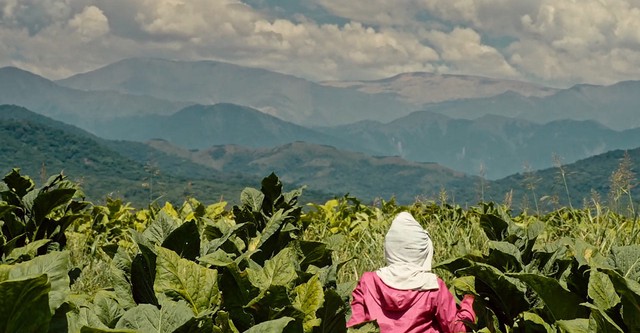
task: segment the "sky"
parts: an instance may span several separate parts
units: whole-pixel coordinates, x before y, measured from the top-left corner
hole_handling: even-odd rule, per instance
[[[243,1],[227,0],[0,0],[0,66],[15,66],[52,79],[58,79],[97,68],[129,57],[153,57],[180,60],[216,60],[277,71],[316,81],[331,80],[365,80],[386,78],[400,73],[418,71],[448,74],[463,74],[520,80],[558,87],[567,87],[578,83],[611,84],[619,81],[640,79],[640,0],[252,0]]]

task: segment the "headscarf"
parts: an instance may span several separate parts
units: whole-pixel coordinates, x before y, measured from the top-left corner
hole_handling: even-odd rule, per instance
[[[433,245],[429,235],[409,212],[401,212],[393,220],[390,228],[385,237],[385,258],[387,265],[375,272],[385,284],[393,288],[403,290],[439,290],[437,276],[431,272],[433,253]]]

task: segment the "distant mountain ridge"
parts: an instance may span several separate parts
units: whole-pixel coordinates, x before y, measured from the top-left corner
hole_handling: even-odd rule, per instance
[[[477,203],[480,199],[502,201],[508,198],[516,209],[535,207],[534,196],[542,209],[568,202],[559,167],[516,174],[494,181],[457,172],[435,163],[416,163],[397,157],[373,157],[365,154],[346,151],[323,145],[295,142],[269,148],[252,148],[233,145],[221,145],[199,150],[181,148],[162,140],[152,140],[146,144],[133,142],[104,140],[77,128],[34,113],[18,106],[0,105],[0,172],[5,173],[13,167],[22,167],[23,173],[38,178],[63,170],[72,180],[79,181],[91,199],[98,201],[109,195],[120,197],[142,207],[155,199],[179,201],[190,194],[203,201],[224,199],[234,201],[244,186],[259,186],[259,179],[274,171],[288,187],[308,185],[303,199],[318,202],[348,193],[364,201],[395,198],[402,203],[410,203],[417,199],[437,199],[444,190],[451,201],[463,205]],[[583,199],[596,195],[605,201],[610,190],[611,175],[619,165],[625,151],[614,150],[562,166],[574,207],[581,205]],[[628,149],[634,173],[640,163],[640,148]],[[446,117],[437,114],[432,124],[446,127]],[[500,117],[486,117],[484,126],[495,126]],[[637,191],[632,191],[636,200],[640,198]],[[153,181],[153,192],[148,186]]]
[[[640,127],[640,81],[625,81],[608,86],[578,85],[571,88],[559,91],[552,95],[544,97],[526,97],[513,92],[506,92],[498,96],[482,98],[441,102],[425,106],[424,110],[445,114],[453,118],[475,119],[484,115],[491,114],[523,119],[539,123],[545,123],[556,120],[568,119],[577,120],[592,120],[616,130],[626,130]]]
[[[322,82],[322,84],[335,87],[350,87],[369,94],[389,93],[398,95],[400,99],[412,104],[417,108],[421,108],[426,104],[455,100],[492,97],[510,91],[523,96],[534,96],[541,97],[553,94],[559,90],[520,81],[499,79],[475,76],[446,74],[439,74],[424,72],[411,72],[409,73],[402,73],[389,78],[366,81],[332,81]]]
[[[184,148],[195,149],[205,149],[212,146],[232,144],[256,148],[275,147],[298,141],[332,146],[344,150],[383,156],[400,156],[408,160],[420,162],[434,162],[471,175],[483,175],[489,179],[497,179],[528,169],[543,169],[554,165],[556,158],[563,163],[569,163],[614,149],[632,149],[640,143],[640,129],[615,131],[593,121],[557,120],[544,125],[520,119],[489,115],[472,120],[451,118],[443,114],[426,111],[418,111],[388,123],[365,121],[343,126],[307,128],[284,121],[247,107],[224,103],[211,106],[190,106],[170,116],[147,116],[117,119],[103,124],[96,134],[111,139],[123,139],[143,142],[152,139],[159,138]]]
[[[483,174],[490,179],[496,179],[522,171],[525,166],[533,170],[546,168],[554,165],[554,155],[564,164],[615,149],[629,149],[640,146],[640,129],[617,132],[592,121],[559,120],[545,124],[539,124],[519,119],[491,115],[487,115],[474,120],[454,119],[442,114],[425,111],[419,111],[386,124],[369,122],[329,128],[318,128],[322,132],[342,139],[348,142],[359,143],[362,150],[369,150],[381,155],[399,155],[409,160],[424,162],[434,162],[473,175]]]
[[[479,89],[500,89],[519,82],[496,81],[487,78],[410,73],[346,88],[329,87],[281,73],[211,61],[186,62],[144,58],[126,59],[100,69],[55,82],[15,68],[0,68],[0,102],[25,106],[34,111],[82,128],[104,138],[144,141],[158,137],[185,148],[204,149],[214,145],[237,144],[249,147],[274,147],[297,141],[303,141],[371,155],[396,156],[419,162],[435,162],[468,174],[497,179],[522,170],[526,166],[534,170],[553,166],[555,156],[568,163],[613,149],[632,149],[639,141],[636,128],[640,125],[640,82],[628,81],[609,86],[581,85],[558,91],[524,84],[522,94],[510,90],[497,96],[456,100],[427,104],[419,111],[412,111],[413,104],[399,99],[405,88],[428,97],[429,92],[418,85],[427,82],[466,82]],[[196,105],[190,99],[200,99],[208,103],[224,99],[235,100],[239,102]],[[614,131],[593,122],[599,122],[618,131]],[[277,118],[278,110],[288,110]],[[366,119],[356,122],[348,122],[354,119]],[[320,126],[329,122],[334,126]],[[461,91],[461,95],[474,93]]]
[[[160,138],[186,148],[201,149],[210,147],[214,145],[233,144],[251,147],[272,147],[296,141],[325,144],[346,148],[353,147],[346,141],[277,118],[248,107],[225,103],[220,103],[213,105],[196,105],[187,107],[167,116],[155,115],[122,118],[104,123],[102,127],[97,130],[97,134],[103,137],[111,139],[123,139],[143,142],[151,139]]]
[[[178,148],[160,140],[155,140],[148,143],[155,148],[210,167],[222,172],[232,170],[251,175],[259,175],[275,171],[287,183],[306,185],[310,188],[332,193],[350,194],[364,200],[371,200],[379,197],[385,199],[396,198],[399,202],[407,204],[419,198],[436,198],[441,190],[446,188],[452,196],[471,201],[476,200],[475,187],[471,185],[480,181],[477,177],[470,177],[434,163],[421,163],[411,162],[398,157],[372,157],[364,154],[339,150],[333,147],[302,142],[295,142],[272,148],[261,148],[255,149],[233,145],[224,145],[196,151]]]
[[[0,105],[0,167],[0,172],[7,172],[16,166],[33,177],[40,175],[43,168],[51,174],[63,170],[75,180],[81,182],[92,199],[102,200],[107,194],[133,201],[138,205],[148,203],[162,194],[162,200],[179,201],[190,194],[202,200],[221,197],[238,196],[244,186],[258,186],[260,179],[274,172],[289,186],[308,185],[306,198],[315,202],[326,200],[349,193],[365,200],[396,197],[408,203],[417,197],[435,194],[444,186],[461,191],[460,197],[466,196],[466,182],[473,178],[433,163],[414,163],[395,157],[371,157],[364,154],[339,150],[332,147],[301,142],[289,143],[273,148],[256,149],[232,145],[219,146],[199,151],[184,149],[156,140],[147,145],[134,142],[104,140],[71,126],[34,113],[20,106]]]
[[[187,101],[198,104],[232,103],[248,106],[290,122],[302,125],[333,125],[368,119],[391,120],[412,111],[410,106],[384,94],[374,95],[363,93],[353,89],[344,89],[325,86],[293,76],[256,68],[244,67],[227,63],[211,61],[176,61],[152,58],[131,58],[114,63],[90,72],[75,75],[56,82],[61,85],[77,89],[87,89],[95,91],[115,91],[128,94],[149,96],[176,101]]]
[[[247,176],[240,177],[234,173],[221,173],[186,160],[180,160],[147,146],[141,149],[140,144],[123,142],[107,142],[77,128],[34,113],[21,107],[0,104],[0,176],[6,174],[13,168],[20,168],[22,174],[28,175],[40,184],[49,176],[63,171],[72,180],[80,183],[89,199],[101,202],[108,196],[124,199],[142,207],[157,199],[180,202],[189,195],[194,195],[204,201],[216,201],[222,196],[234,200],[244,187],[259,184],[259,178]]]
[[[10,104],[22,106],[40,114],[92,131],[103,121],[124,116],[148,114],[170,114],[192,103],[168,101],[148,96],[136,96],[113,92],[82,91],[61,86],[45,78],[14,67],[0,68],[0,104]]]

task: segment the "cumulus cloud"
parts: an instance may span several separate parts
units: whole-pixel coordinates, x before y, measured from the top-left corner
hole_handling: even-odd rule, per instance
[[[437,48],[440,52],[443,61],[451,67],[451,71],[458,72],[462,74],[471,73],[493,77],[517,78],[519,74],[506,60],[502,54],[496,49],[482,43],[480,35],[472,29],[468,28],[455,28],[449,33],[437,31],[430,32],[427,37]]]
[[[415,20],[416,8],[414,0],[403,0],[399,2],[383,0],[355,0],[351,1],[335,0],[317,0],[317,3],[333,14],[340,17],[360,22],[366,24],[392,26],[405,25]]]
[[[105,35],[109,32],[109,23],[107,18],[101,10],[94,6],[87,6],[82,12],[77,14],[69,21],[68,25],[78,34],[80,39],[84,42],[90,41]]]
[[[317,80],[332,79],[372,79],[413,71],[436,71],[510,78],[526,78],[552,84],[565,85],[583,82],[607,83],[640,77],[640,0],[582,0],[578,2],[573,0],[404,0],[395,2],[380,0],[306,0],[303,7],[266,0],[0,0],[0,66],[16,65],[53,78],[91,69],[126,57],[152,56],[191,60],[213,59],[266,68]],[[314,7],[340,19],[315,21],[319,11],[305,13],[303,9]],[[263,10],[275,6],[292,6],[287,10]],[[260,3],[260,10],[252,7],[249,3]]]

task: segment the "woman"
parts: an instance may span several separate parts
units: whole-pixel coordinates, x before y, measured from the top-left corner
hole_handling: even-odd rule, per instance
[[[473,295],[465,295],[459,307],[443,281],[431,272],[433,253],[433,246],[429,235],[409,212],[402,212],[395,217],[385,238],[385,260],[388,265],[374,272],[365,272],[353,292],[353,299],[351,305],[352,313],[347,328],[366,321],[376,320],[382,333],[421,333],[438,332],[442,333],[467,332],[463,321],[475,322],[475,314],[473,308]]]

